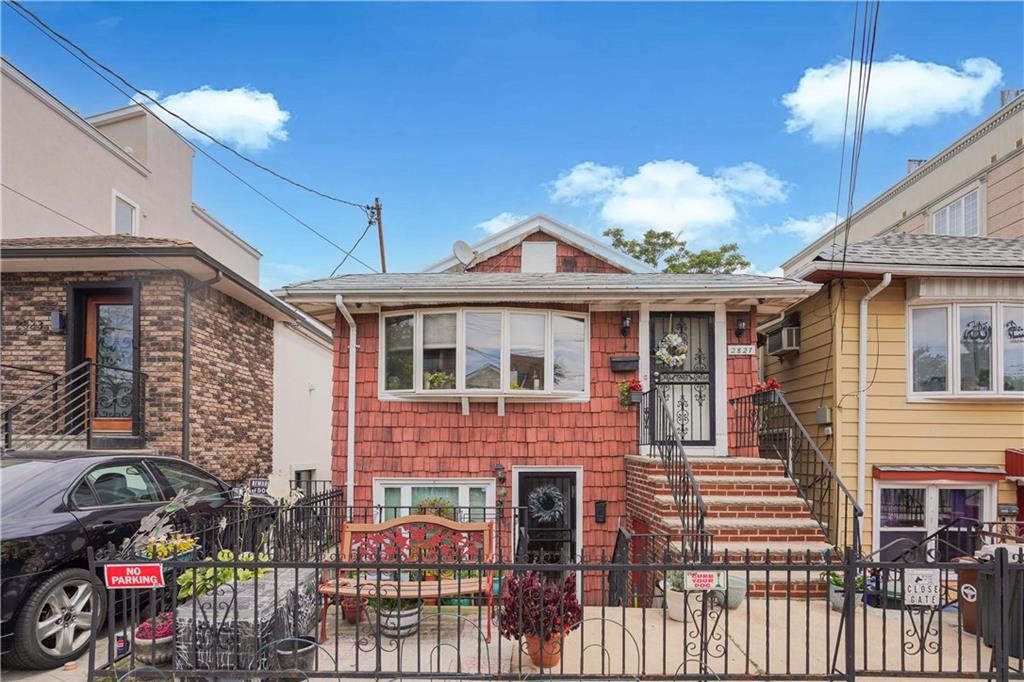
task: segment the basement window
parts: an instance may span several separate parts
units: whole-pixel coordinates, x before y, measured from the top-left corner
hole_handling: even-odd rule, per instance
[[[382,315],[383,363],[380,374],[381,396],[408,397],[556,397],[574,398],[585,397],[588,387],[587,314],[562,311],[522,309],[468,309],[407,311]]]

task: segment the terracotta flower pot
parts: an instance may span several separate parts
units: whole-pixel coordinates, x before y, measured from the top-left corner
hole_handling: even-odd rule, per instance
[[[563,638],[562,633],[554,632],[542,644],[539,636],[531,635],[526,635],[526,649],[533,664],[541,669],[557,667],[561,659]]]
[[[368,600],[367,598],[355,599],[357,598],[344,598],[341,604],[343,619],[350,624],[355,624],[363,619]]]

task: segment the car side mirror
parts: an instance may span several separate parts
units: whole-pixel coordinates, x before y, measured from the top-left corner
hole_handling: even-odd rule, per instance
[[[228,496],[230,501],[238,501],[243,500],[244,492],[241,488],[235,487],[228,490]]]

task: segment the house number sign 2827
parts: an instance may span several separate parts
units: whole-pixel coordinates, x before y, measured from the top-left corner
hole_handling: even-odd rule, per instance
[[[753,356],[756,352],[755,346],[751,344],[739,344],[737,345],[728,345],[727,350],[727,354],[731,356]]]

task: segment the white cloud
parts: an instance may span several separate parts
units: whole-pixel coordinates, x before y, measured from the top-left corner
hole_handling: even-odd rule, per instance
[[[641,165],[633,175],[625,175],[621,169],[597,164],[591,161],[581,163],[564,173],[549,186],[549,194],[552,201],[574,204],[588,203],[599,206],[602,219],[611,225],[635,232],[651,229],[671,230],[682,233],[683,238],[691,238],[708,228],[725,226],[732,222],[742,204],[761,204],[785,200],[786,184],[762,167],[750,162],[717,170],[714,175],[705,175],[692,163],[672,159],[653,161]]]
[[[280,107],[274,95],[246,87],[223,90],[203,86],[193,90],[174,94],[159,100],[163,106],[220,140],[241,150],[260,150],[268,148],[273,140],[282,141],[287,140],[288,134],[285,126],[291,115]],[[195,142],[210,143],[208,139],[155,107],[154,111],[183,136]],[[159,93],[147,90],[148,95],[159,98]],[[139,98],[144,104],[151,105],[147,99]]]
[[[565,203],[576,204],[595,196],[604,194],[615,188],[622,179],[622,169],[599,165],[592,161],[584,161],[561,175],[558,179],[551,183],[550,194],[551,200]]]
[[[747,274],[771,277],[783,277],[784,273],[782,267],[780,266],[764,270],[761,269],[756,266],[752,266],[739,271],[737,272],[740,274]]]
[[[987,58],[971,58],[960,62],[959,69],[929,62],[919,62],[897,55],[886,61],[875,62],[872,68],[865,126],[865,130],[897,134],[910,127],[932,124],[943,115],[966,113],[976,115],[980,113],[985,99],[1002,81],[1002,70],[997,64]],[[842,138],[850,60],[842,59],[804,72],[795,90],[784,95],[781,101],[791,112],[785,128],[791,133],[806,130],[814,141],[820,142],[836,140]],[[859,62],[853,62],[853,83],[855,92]],[[852,131],[852,114],[849,125]]]
[[[828,212],[822,214],[810,215],[804,218],[788,218],[780,225],[768,228],[768,233],[795,235],[805,242],[809,243],[836,225],[839,219],[838,215],[833,212]]]
[[[475,225],[476,228],[481,229],[490,234],[493,234],[525,219],[527,216],[515,214],[508,211],[504,211],[487,220],[481,222]]]

